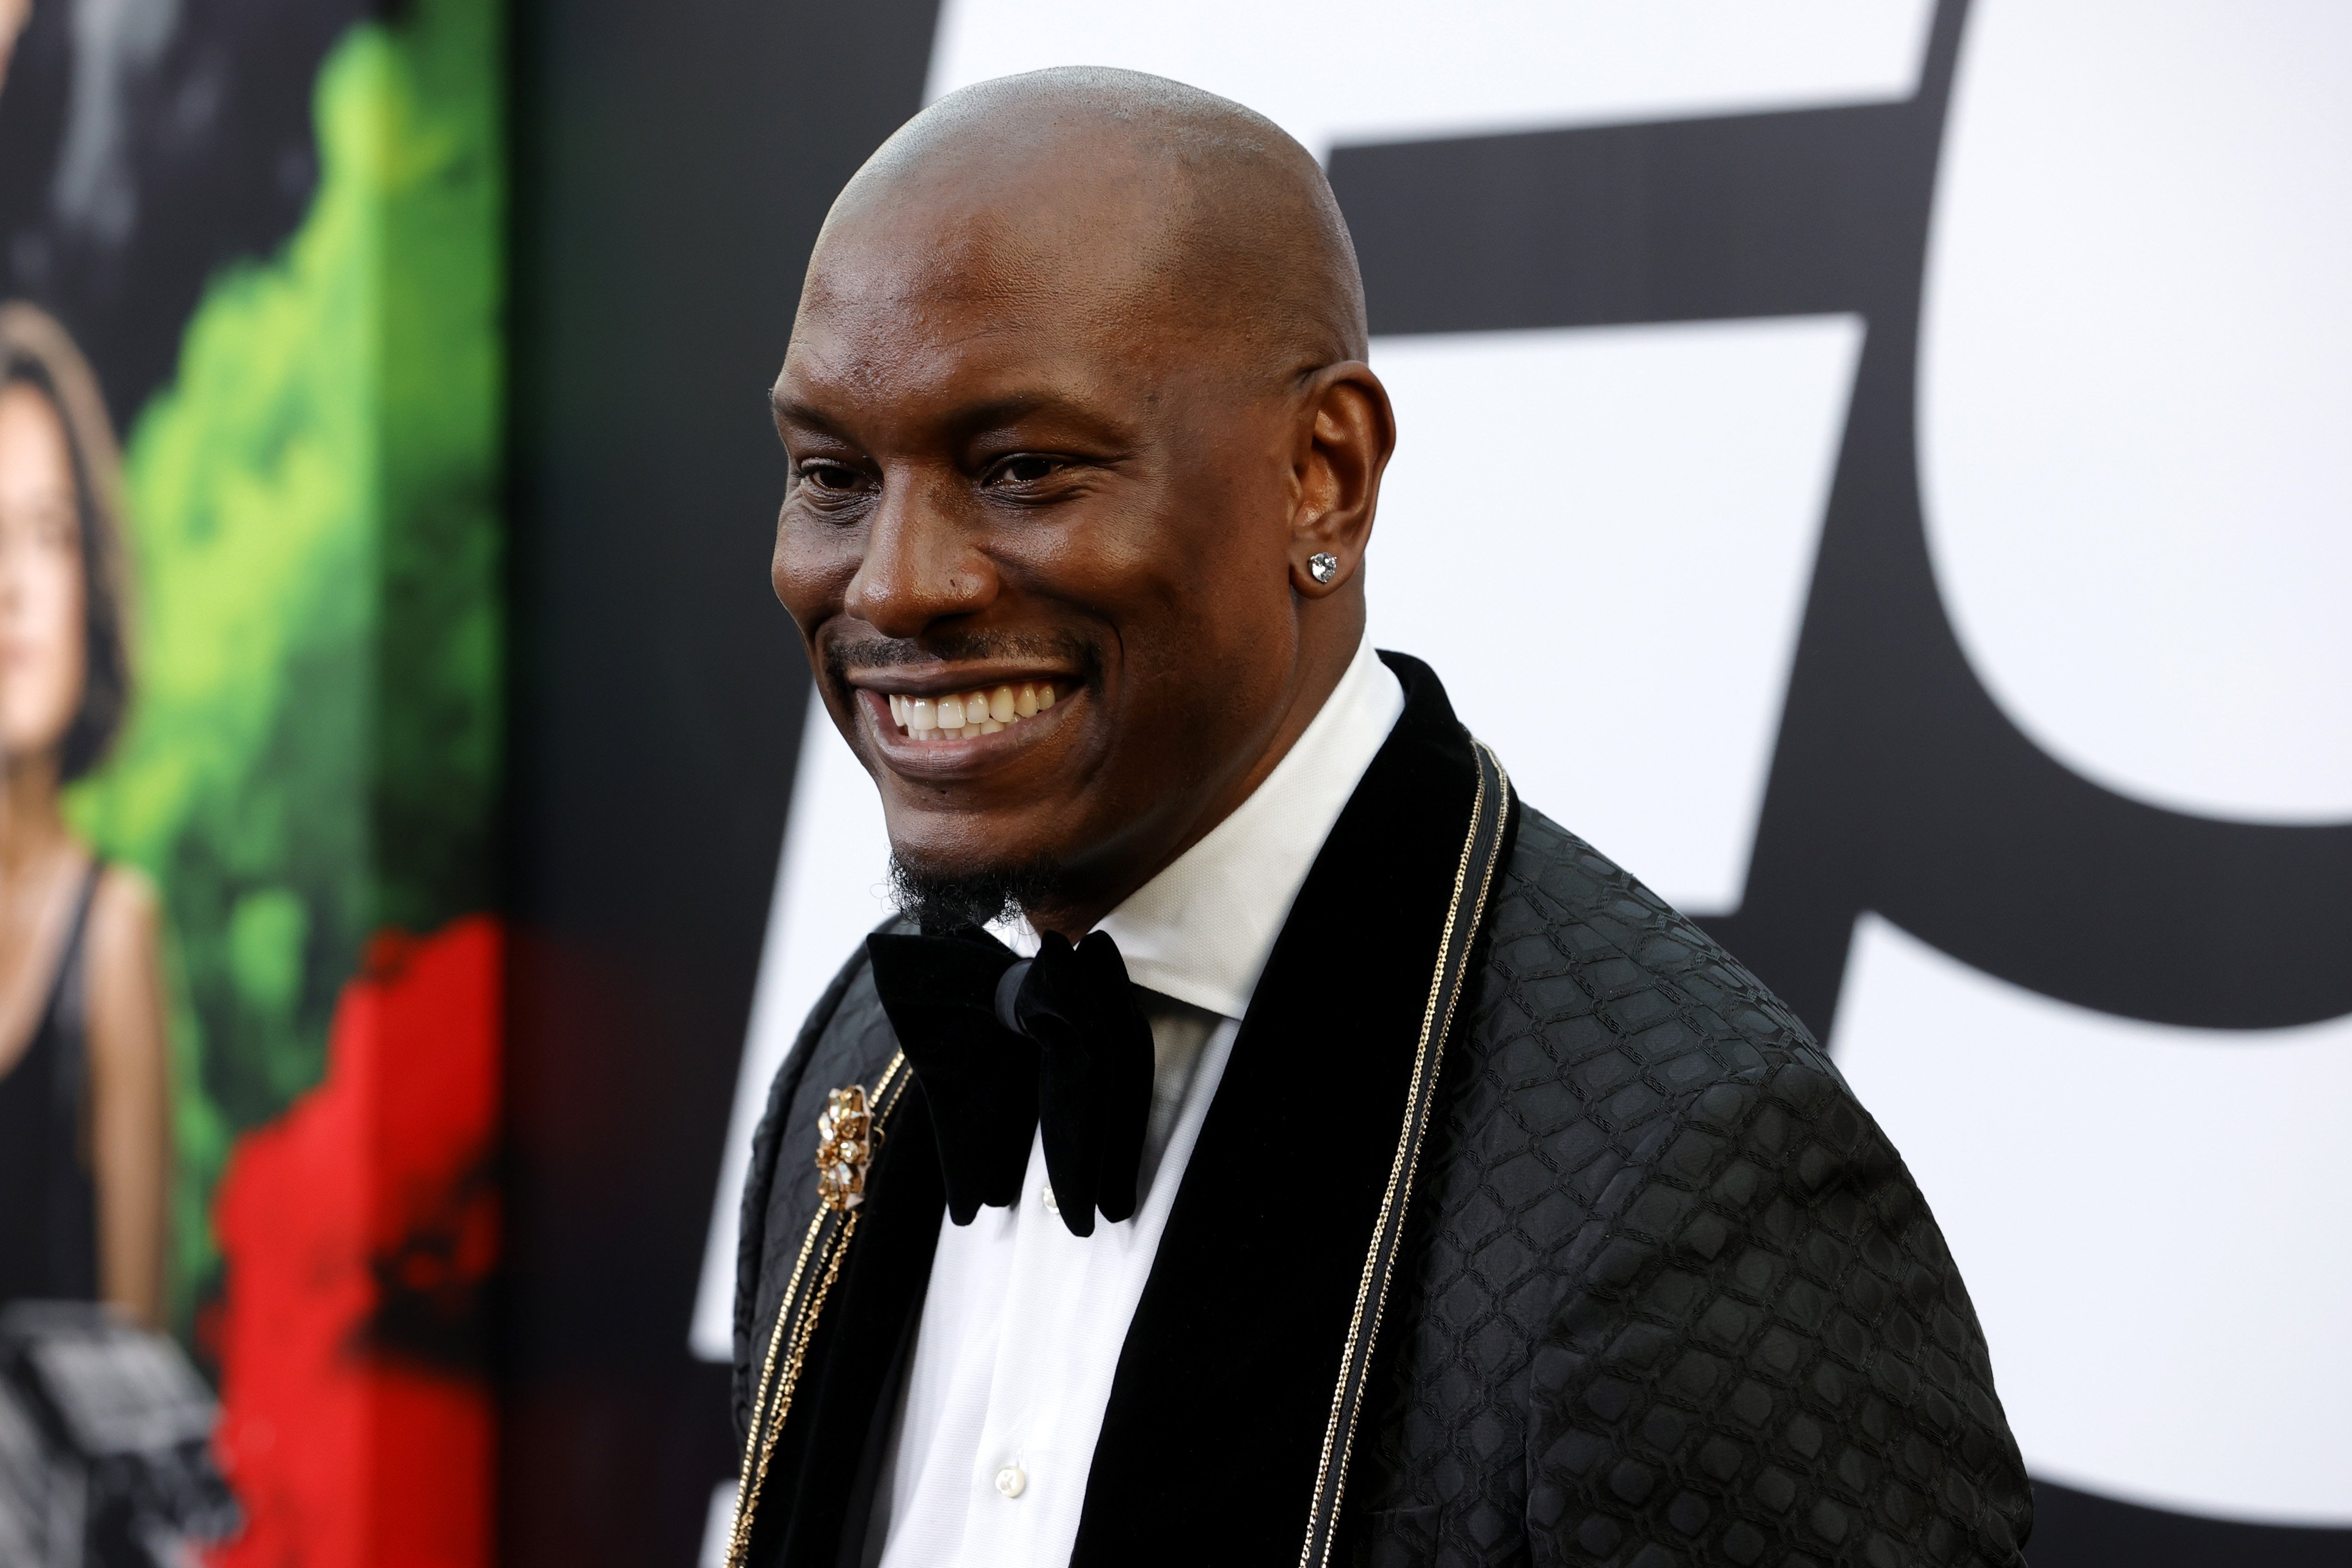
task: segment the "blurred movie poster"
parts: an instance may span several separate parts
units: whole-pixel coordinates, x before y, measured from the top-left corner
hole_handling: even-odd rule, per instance
[[[482,1301],[499,1247],[494,1160],[500,956],[491,835],[499,763],[503,147],[500,7],[487,0],[0,0],[0,1562],[461,1565],[488,1561],[491,1412],[480,1363]]]

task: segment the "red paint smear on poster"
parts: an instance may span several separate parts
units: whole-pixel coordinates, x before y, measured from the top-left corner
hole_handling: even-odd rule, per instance
[[[218,1441],[223,1463],[247,1517],[243,1533],[208,1555],[214,1568],[486,1568],[492,1557],[493,1403],[480,1366],[484,1294],[497,1257],[499,1218],[492,1162],[498,1117],[501,933],[494,919],[472,916],[427,938],[378,937],[333,1016],[325,1080],[278,1121],[241,1139],[221,1186],[215,1222],[228,1265],[219,1340],[224,1413]]]

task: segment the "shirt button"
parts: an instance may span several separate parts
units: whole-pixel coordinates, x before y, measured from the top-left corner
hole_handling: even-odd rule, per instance
[[[1041,1202],[1049,1212],[1058,1215],[1059,1211],[1056,1197],[1049,1184],[1040,1187],[1039,1195]]]
[[[1000,1493],[1009,1499],[1019,1497],[1025,1489],[1026,1478],[1024,1469],[1017,1464],[1011,1464],[1001,1469],[996,1474],[993,1483]]]

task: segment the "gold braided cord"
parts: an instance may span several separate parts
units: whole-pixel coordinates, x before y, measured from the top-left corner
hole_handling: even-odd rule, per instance
[[[807,1310],[800,1317],[778,1385],[776,1415],[768,1428],[760,1457],[758,1480],[763,1482],[775,1444],[790,1406],[816,1327],[818,1314],[837,1281],[842,1262],[857,1226],[859,1215],[853,1211],[845,1219],[835,1245],[829,1249],[826,1270],[815,1287]]]
[[[740,1465],[737,1491],[726,1559],[727,1568],[742,1568],[747,1550],[751,1512],[749,1505],[757,1490],[753,1480],[755,1460],[763,1478],[766,1448],[761,1443],[762,1418],[778,1367],[778,1355],[793,1302],[812,1252],[829,1216],[822,1206],[811,1220],[786,1289],[781,1299],[769,1342],[747,1434],[745,1453]]]
[[[772,1330],[741,1461],[725,1568],[745,1568],[754,1513],[822,1307],[830,1293],[856,1227],[858,1215],[853,1209],[821,1249],[825,1268],[795,1322],[794,1304],[812,1257],[832,1215],[821,1203],[806,1233]],[[895,1054],[875,1086],[871,1098],[879,1103],[873,1114],[870,1144],[878,1150],[884,1124],[912,1076],[898,1077],[906,1061],[903,1051]]]

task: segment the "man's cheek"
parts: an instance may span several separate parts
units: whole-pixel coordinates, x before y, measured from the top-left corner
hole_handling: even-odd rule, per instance
[[[842,605],[847,588],[863,559],[857,538],[839,529],[828,529],[793,522],[788,516],[780,525],[772,563],[772,580],[778,599],[797,622],[804,634],[814,638],[815,628]]]

